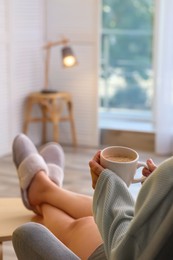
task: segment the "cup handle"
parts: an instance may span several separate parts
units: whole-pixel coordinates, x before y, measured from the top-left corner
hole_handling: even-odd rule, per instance
[[[135,179],[135,177],[132,182],[133,183],[140,183],[138,182],[143,183],[145,181],[146,177],[144,176],[143,176],[140,178]],[[145,162],[141,162],[139,161],[137,165],[137,169],[141,167],[144,167],[148,168],[147,164]]]

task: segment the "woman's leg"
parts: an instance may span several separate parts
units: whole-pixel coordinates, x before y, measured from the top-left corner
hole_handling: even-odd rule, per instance
[[[88,216],[76,219],[73,218],[61,210],[58,209],[47,204],[42,204],[41,208],[43,216],[39,222],[49,229],[60,241],[71,250],[79,257],[82,259],[87,259],[94,251],[99,245],[103,243],[100,234],[92,216]]]
[[[38,209],[38,206],[43,217],[37,218],[37,221],[45,226],[63,243],[77,255],[82,259],[87,259],[92,253],[102,242],[100,234],[92,216],[91,206],[92,200],[90,197],[82,195],[67,191],[59,187],[55,184],[46,176],[44,172],[39,172],[33,179],[30,186],[28,190],[28,197],[30,204]]]
[[[28,138],[22,135],[23,136],[16,137],[13,147],[14,160],[19,176],[20,184],[23,200],[27,201],[26,206],[30,208],[36,212],[40,213],[40,222],[50,229],[50,231],[75,253],[82,259],[87,259],[91,254],[102,242],[102,240],[92,216],[92,198],[84,195],[80,195],[63,189],[57,185],[55,177],[53,178],[56,172],[50,175],[50,169],[47,169],[42,157],[36,153],[35,148]],[[54,169],[58,167],[53,163]]]
[[[47,228],[42,225],[35,223],[30,223],[32,222],[24,224],[23,225],[19,227],[13,232],[12,241],[15,252],[18,260],[46,260],[44,259],[53,260],[57,259],[60,260],[66,260],[64,259],[73,260],[79,260],[79,258],[70,250],[53,235]]]
[[[41,149],[39,154],[35,146],[32,142],[25,134],[20,134],[16,136],[13,142],[13,160],[17,170],[20,184],[22,199],[25,206],[29,209],[33,210],[37,213],[37,210],[34,210],[38,205],[42,203],[47,203],[64,211],[71,215],[72,217],[76,218],[84,216],[92,215],[92,198],[85,195],[79,195],[72,192],[61,189],[62,184],[63,180],[63,176],[64,160],[65,160],[63,150],[61,146],[55,143],[48,143]],[[42,171],[42,178],[35,177]]]
[[[92,198],[88,196],[80,194],[75,193],[61,188],[54,183],[49,178],[45,173],[40,171],[40,172],[36,174],[31,183],[28,189],[28,198],[29,202],[32,206],[33,207],[37,207],[42,204],[48,204],[61,210],[70,216],[75,219],[80,218],[86,216],[92,216]]]

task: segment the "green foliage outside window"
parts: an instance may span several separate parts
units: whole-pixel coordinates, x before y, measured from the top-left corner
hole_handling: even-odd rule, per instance
[[[154,8],[152,0],[103,0],[102,5],[102,46],[101,53],[102,57],[101,76],[102,85],[101,102],[101,106],[107,108],[117,108],[150,110],[152,101],[153,90],[152,79],[152,51],[153,29],[153,13]]]

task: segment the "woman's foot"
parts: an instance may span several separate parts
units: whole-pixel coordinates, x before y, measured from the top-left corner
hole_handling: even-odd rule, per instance
[[[57,185],[51,181],[49,177],[42,171],[41,171],[37,173],[33,179],[27,191],[28,200],[31,206],[34,207],[40,206],[42,203],[47,201],[47,197],[46,197],[49,192],[49,189],[51,192],[53,186],[57,188]]]
[[[55,183],[42,171],[41,171],[37,173],[33,179],[27,191],[27,194],[28,200],[33,209],[35,209],[35,212],[40,215],[42,216],[42,205],[46,203],[50,204],[49,197],[50,199],[49,194],[51,194],[53,189],[57,191],[57,189],[62,189],[58,187],[56,183]]]

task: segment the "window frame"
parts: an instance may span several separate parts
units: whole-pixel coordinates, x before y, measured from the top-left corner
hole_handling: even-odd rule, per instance
[[[99,128],[102,129],[126,130],[132,131],[136,131],[153,133],[155,132],[154,111],[153,106],[154,108],[154,103],[150,111],[141,110],[137,110],[119,109],[109,109],[109,111],[105,111],[100,106],[99,109]],[[155,11],[153,27],[153,31],[152,58],[152,66],[154,72],[154,56],[155,30],[155,20],[157,9],[156,5],[156,1],[152,0],[154,1]],[[154,78],[153,80],[153,91],[155,91]],[[100,36],[100,42],[101,44],[102,31],[101,29]],[[153,97],[153,104],[154,102],[154,95]],[[101,47],[100,50],[101,52]]]

